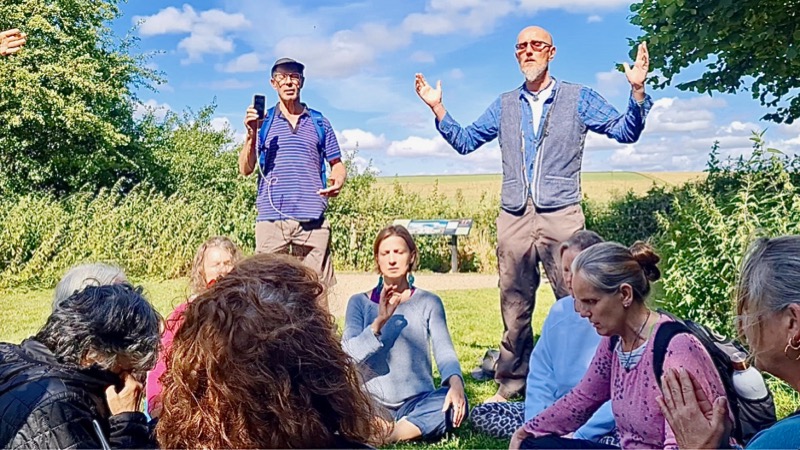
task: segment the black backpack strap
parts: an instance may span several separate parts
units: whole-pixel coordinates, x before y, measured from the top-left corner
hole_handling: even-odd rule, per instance
[[[609,351],[613,352],[619,341],[620,337],[621,336],[616,335],[612,335],[610,338],[609,343]]]
[[[692,333],[682,322],[676,321],[670,321],[664,322],[657,328],[653,345],[653,367],[656,380],[661,388],[661,380],[664,370],[663,366],[668,346],[674,336],[683,333]]]

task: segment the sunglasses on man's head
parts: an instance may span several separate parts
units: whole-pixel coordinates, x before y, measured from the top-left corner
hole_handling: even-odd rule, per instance
[[[535,40],[527,42],[521,42],[516,44],[515,46],[517,50],[525,50],[530,44],[531,49],[535,51],[542,51],[550,48],[553,45],[546,42]]]

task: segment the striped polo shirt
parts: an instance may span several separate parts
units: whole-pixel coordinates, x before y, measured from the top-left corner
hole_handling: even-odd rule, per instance
[[[327,207],[327,199],[316,192],[323,188],[320,173],[320,155],[317,147],[318,135],[312,119],[307,109],[300,116],[294,129],[276,105],[276,115],[272,123],[264,145],[267,155],[264,176],[259,176],[256,203],[258,213],[256,221],[271,221],[291,219],[302,221],[318,220],[322,217]],[[324,121],[325,139],[325,156],[328,162],[342,157],[335,134],[326,117]]]

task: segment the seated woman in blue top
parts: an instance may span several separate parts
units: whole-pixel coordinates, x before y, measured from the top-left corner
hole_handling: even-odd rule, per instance
[[[471,413],[471,420],[475,429],[496,438],[509,440],[517,429],[570,391],[583,377],[596,351],[600,338],[591,323],[576,312],[572,294],[556,301],[544,322],[540,336],[531,354],[524,402],[491,402],[476,406]],[[572,262],[582,250],[604,241],[596,232],[581,229],[559,245],[559,250],[563,280],[570,292],[572,276],[570,271]],[[615,424],[610,402],[601,407],[586,423],[573,434],[575,438],[610,444],[615,442],[613,431]]]
[[[379,232],[373,247],[375,263],[380,274],[379,285],[369,292],[356,294],[350,298],[346,312],[343,346],[346,352],[358,363],[370,394],[390,412],[394,419],[393,423],[378,418],[390,432],[389,441],[394,442],[421,439],[429,441],[439,439],[447,432],[460,425],[468,413],[468,409],[460,366],[447,326],[442,300],[433,293],[414,287],[412,271],[417,260],[417,248],[409,232],[403,226],[389,226]],[[442,386],[437,389],[434,384],[431,357],[431,348],[442,380]]]
[[[760,238],[752,244],[741,267],[736,296],[737,318],[739,331],[749,345],[757,367],[783,380],[795,390],[800,392],[800,235],[771,238]],[[708,398],[701,389],[696,388],[697,383],[693,375],[685,371],[679,372],[670,369],[662,378],[662,396],[659,400],[659,406],[672,429],[680,448],[707,449],[727,448],[730,427],[726,397]],[[755,435],[746,445],[746,449],[800,449],[800,412],[795,412]]]

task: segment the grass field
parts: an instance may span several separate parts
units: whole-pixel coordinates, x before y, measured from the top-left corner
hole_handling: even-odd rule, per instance
[[[582,187],[584,195],[592,200],[605,203],[616,195],[623,194],[630,189],[637,193],[642,194],[655,184],[661,186],[679,185],[691,180],[706,176],[700,172],[676,172],[654,173],[624,172],[582,172]],[[496,174],[473,175],[421,176],[387,177],[378,177],[378,186],[389,189],[397,182],[406,190],[422,194],[427,194],[431,192],[438,181],[438,191],[443,195],[452,198],[460,190],[466,200],[474,201],[485,195],[490,199],[499,199],[502,175]]]
[[[496,384],[492,381],[476,381],[469,376],[470,371],[476,367],[487,349],[497,347],[502,328],[498,298],[498,288],[449,291],[438,292],[445,304],[449,327],[465,378],[465,386],[470,405],[475,406],[496,392]],[[17,343],[36,332],[43,323],[50,311],[52,296],[52,290],[41,290],[18,294],[0,290],[0,341]],[[412,443],[390,447],[404,449],[432,448],[453,449],[494,448],[508,448],[508,441],[496,440],[476,432],[467,424],[453,434],[437,444]],[[187,282],[186,278],[166,281],[142,283],[146,293],[158,310],[165,316],[185,298]],[[791,414],[800,403],[798,393],[783,383],[776,380],[770,380],[779,418]],[[534,333],[538,337],[543,322],[554,300],[552,292],[546,284],[539,288],[533,322]],[[652,296],[655,306],[663,294],[657,283]],[[342,320],[338,317],[340,328]]]
[[[445,303],[449,327],[465,378],[465,386],[470,406],[478,404],[495,393],[496,387],[493,381],[478,382],[469,376],[469,372],[476,367],[487,349],[497,347],[502,330],[497,288],[438,292]],[[0,317],[4,318],[0,324],[0,341],[17,343],[36,332],[50,312],[52,297],[51,289],[17,294],[10,292],[0,292]],[[145,292],[159,311],[165,316],[185,298],[187,279],[178,279],[161,282],[143,282]],[[509,442],[496,440],[474,432],[468,424],[449,437],[435,445],[421,444],[407,444],[392,448],[507,448]],[[540,289],[533,324],[537,335],[554,299],[549,286],[543,285]]]

